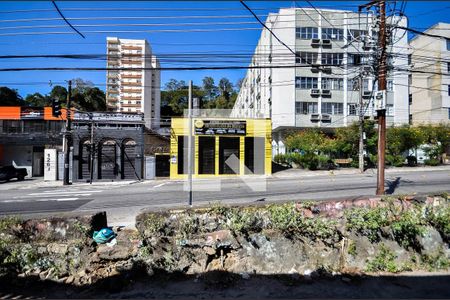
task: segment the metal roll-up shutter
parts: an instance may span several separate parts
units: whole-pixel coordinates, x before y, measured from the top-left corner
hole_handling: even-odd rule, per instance
[[[115,179],[117,171],[116,168],[116,145],[115,141],[109,140],[102,143],[100,147],[99,164],[99,179]]]
[[[132,140],[127,140],[129,141],[124,142],[122,148],[122,179],[139,179],[136,175],[136,171],[135,169],[137,164],[136,163],[136,142]]]

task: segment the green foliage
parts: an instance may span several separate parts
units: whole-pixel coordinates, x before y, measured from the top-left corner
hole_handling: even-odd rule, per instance
[[[193,234],[194,234],[198,231],[199,227],[199,222],[198,218],[190,214],[186,214],[186,215],[181,216],[181,219],[179,223],[178,233],[184,238],[186,238]]]
[[[387,154],[386,157],[386,164],[392,166],[398,167],[402,167],[404,164],[404,162],[405,158],[401,155],[395,155]]]
[[[440,164],[440,161],[438,159],[434,158],[429,158],[431,159],[426,159],[424,162],[425,165],[432,166],[436,166]]]
[[[147,215],[147,217],[144,222],[145,229],[151,234],[160,235],[158,234],[163,234],[165,231],[166,222],[165,221],[165,217],[160,214],[154,213],[152,213]]]
[[[261,218],[256,210],[252,210],[235,208],[230,210],[227,216],[227,224],[230,230],[236,233],[244,233],[244,234],[252,232],[257,232],[262,229],[262,225],[260,221]]]
[[[21,223],[21,219],[19,217],[15,216],[5,216],[7,217],[2,217],[0,220],[0,233],[10,233],[13,228],[17,226]]]
[[[416,236],[423,235],[424,231],[424,221],[421,216],[421,213],[418,209],[412,208],[396,216],[390,225],[395,239],[402,247],[407,248],[420,249],[419,243]]]
[[[422,266],[426,268],[428,271],[445,270],[446,270],[450,268],[450,261],[446,254],[441,247],[436,253],[430,254],[422,254],[421,257]]]
[[[446,203],[435,207],[431,206],[426,207],[425,217],[428,222],[435,228],[437,229],[442,236],[447,242],[450,242],[450,206],[447,200]]]
[[[403,270],[396,265],[395,259],[397,258],[395,254],[383,244],[381,244],[379,251],[375,258],[367,262],[366,267],[366,271],[371,272],[388,271],[386,272],[397,273]]]
[[[314,240],[315,239],[321,240],[329,245],[333,245],[341,240],[341,236],[336,226],[336,222],[325,218],[305,218],[298,212],[294,203],[287,203],[282,205],[273,205],[268,207],[270,224],[269,225],[272,229],[281,231],[286,237],[291,238],[302,236],[306,236]]]
[[[20,95],[19,95],[17,90],[8,88],[8,87],[3,86],[1,87],[0,88],[0,93],[1,105],[4,106],[20,106],[25,105],[25,103]]]
[[[75,231],[79,232],[81,234],[87,236],[89,232],[89,228],[85,225],[81,223],[81,222],[77,220],[72,225]]]
[[[381,228],[389,224],[388,215],[388,209],[380,207],[374,208],[355,208],[345,211],[346,224],[347,230],[353,230],[360,234],[368,237],[371,242],[376,242],[380,240],[380,234]]]
[[[348,247],[348,254],[349,254],[354,257],[357,255],[356,243],[354,241],[350,240]]]
[[[302,151],[306,154],[310,154],[319,151],[323,150],[324,143],[326,139],[326,135],[317,130],[313,129],[309,129],[307,130],[301,131],[295,134],[288,136],[285,143],[289,149],[297,149]]]

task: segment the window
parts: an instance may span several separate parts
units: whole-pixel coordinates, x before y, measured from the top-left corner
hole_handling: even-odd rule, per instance
[[[318,53],[314,52],[297,52],[296,59],[296,63],[309,64],[313,64],[317,63]]]
[[[322,39],[339,40],[343,40],[344,38],[343,29],[333,28],[322,28]]]
[[[309,114],[318,113],[318,104],[314,102],[296,102],[295,106],[296,114],[302,114],[306,115]]]
[[[318,87],[318,78],[312,77],[296,77],[296,88],[303,89],[317,89]]]
[[[367,79],[363,79],[363,91],[369,91],[369,80]]]
[[[450,108],[448,108],[448,118],[450,121]]]
[[[361,63],[370,64],[370,57],[365,55],[353,53],[349,53],[348,55],[348,59],[347,60],[349,65],[360,65]]]
[[[367,35],[367,31],[363,30],[359,30],[350,29],[347,33],[347,39],[348,41],[352,41],[356,39],[361,40],[362,40],[362,37]]]
[[[350,91],[358,91],[359,89],[359,80],[357,77],[355,78],[348,79],[347,84],[347,89]]]
[[[318,38],[318,28],[316,27],[300,27],[296,28],[296,38],[299,39],[309,39]]]
[[[322,53],[322,65],[341,65],[342,63],[343,57],[343,53]]]
[[[343,79],[341,78],[322,78],[321,88],[323,89],[334,90],[343,90]]]
[[[348,115],[357,115],[357,104],[348,104]]]
[[[448,61],[447,66],[447,72],[450,73],[450,64]]]
[[[450,50],[450,39],[446,39],[446,46],[447,50]]]
[[[393,80],[387,80],[387,91],[393,91],[393,87],[394,85]]]
[[[409,105],[413,104],[412,103],[412,94],[409,94]]]
[[[412,63],[412,54],[408,54],[408,65],[411,65]]]
[[[329,103],[325,102],[323,103],[322,104],[322,112],[323,114],[327,114],[336,115],[343,114],[343,103]]]
[[[394,108],[393,104],[386,104],[386,116],[394,116]]]

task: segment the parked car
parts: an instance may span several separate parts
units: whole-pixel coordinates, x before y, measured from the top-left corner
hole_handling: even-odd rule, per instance
[[[5,167],[0,167],[0,181],[8,181],[13,178],[17,178],[17,180],[22,181],[28,174],[26,168],[17,168],[13,166],[3,166]]]

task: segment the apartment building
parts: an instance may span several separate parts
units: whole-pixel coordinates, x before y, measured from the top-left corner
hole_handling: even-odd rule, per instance
[[[424,31],[428,34],[447,37],[445,38],[439,38],[422,35],[416,35],[410,42],[412,71],[410,76],[411,86],[410,102],[411,112],[411,121],[413,125],[428,124],[450,123],[450,28],[450,24],[446,23],[438,23]]]
[[[153,54],[149,43],[145,40],[120,39],[115,37],[107,37],[107,68],[114,68],[107,71],[107,84],[106,95],[107,107],[109,111],[135,113],[144,113],[146,127],[154,129],[159,128],[160,116],[160,84],[161,78],[159,69],[160,65],[157,57]]]
[[[376,114],[373,98],[378,83],[374,80],[374,58],[377,48],[376,17],[370,14],[359,14],[351,11],[303,8],[283,8],[277,13],[269,14],[265,24],[274,34],[270,33],[267,29],[263,29],[254,54],[232,113],[233,117],[270,117],[272,121],[273,154],[285,152],[283,140],[286,133],[296,129],[312,128],[316,127],[333,129],[339,127],[348,126],[359,119],[360,97],[363,98],[363,110],[366,116],[373,118]],[[409,112],[408,99],[408,74],[404,72],[388,73],[386,105],[388,126],[407,124]],[[393,30],[388,48],[389,58],[389,66],[408,66],[407,36],[402,29]],[[406,18],[394,17],[387,23],[406,27]],[[274,35],[295,51],[295,55],[277,40]]]

